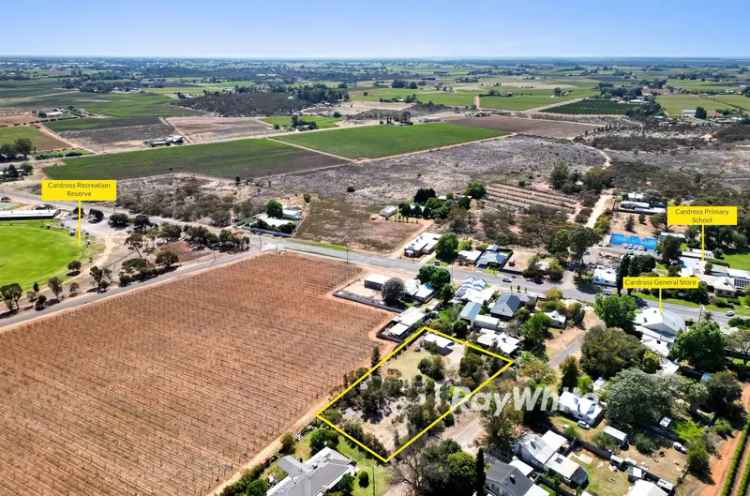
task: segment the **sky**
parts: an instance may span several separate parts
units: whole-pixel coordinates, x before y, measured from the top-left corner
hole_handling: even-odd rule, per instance
[[[543,57],[750,57],[750,11],[745,0],[631,0],[626,2],[578,0],[445,1],[339,0],[243,0],[116,0],[3,0],[0,55],[23,55],[282,58]]]

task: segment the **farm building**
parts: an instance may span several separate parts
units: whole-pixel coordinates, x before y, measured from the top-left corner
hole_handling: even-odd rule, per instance
[[[384,285],[390,278],[386,276],[381,274],[369,274],[364,281],[364,287],[372,290],[382,291]]]
[[[396,206],[390,205],[392,206],[387,206],[382,209],[379,213],[383,218],[387,219],[391,217],[397,213],[398,211],[398,207]]]
[[[280,468],[289,475],[267,492],[268,496],[307,496],[325,494],[332,488],[347,474],[351,475],[355,474],[355,467],[351,460],[330,448],[326,447],[305,462],[301,462],[292,456],[286,456],[280,459],[278,463]]]
[[[40,209],[38,210],[10,210],[0,211],[0,221],[5,220],[21,220],[44,219],[52,219],[58,214],[59,210],[57,209]]]

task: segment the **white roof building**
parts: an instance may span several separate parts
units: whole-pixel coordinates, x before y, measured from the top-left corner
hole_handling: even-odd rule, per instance
[[[440,235],[433,233],[422,233],[405,247],[404,254],[409,257],[420,257],[426,254],[432,253],[434,250],[440,237]]]
[[[601,266],[597,266],[594,271],[593,276],[593,283],[599,285],[615,287],[617,286],[617,273],[616,269]]]
[[[585,422],[589,426],[595,425],[599,420],[603,413],[603,409],[597,400],[588,396],[580,396],[568,391],[564,391],[560,396],[558,400],[558,406],[559,410],[573,417],[578,420]]]
[[[509,356],[515,353],[518,349],[520,345],[520,340],[512,337],[503,332],[496,332],[482,328],[479,335],[476,339],[477,343],[487,348],[500,350],[505,355]]]
[[[504,327],[505,323],[501,322],[500,319],[487,315],[477,315],[473,322],[473,326],[476,328],[490,330],[494,331]]]
[[[667,493],[662,490],[655,484],[649,481],[639,479],[634,482],[627,494],[627,496],[667,496]]]
[[[434,296],[435,292],[431,285],[427,284],[422,284],[418,279],[410,279],[405,282],[404,289],[406,295],[419,302],[425,302],[430,300]]]
[[[453,340],[431,333],[427,333],[423,338],[423,342],[435,345],[437,348],[443,352],[451,352],[455,343]]]
[[[58,209],[30,209],[26,210],[0,210],[0,220],[23,219],[49,219],[55,217],[59,211]]]
[[[354,475],[355,469],[350,460],[333,449],[326,447],[304,463],[291,456],[285,456],[279,460],[279,467],[289,475],[267,492],[268,496],[319,496],[324,494],[334,486],[347,474]]]
[[[458,252],[458,258],[459,262],[466,263],[464,264],[474,265],[481,256],[482,252],[478,250],[462,250]]]
[[[549,312],[545,312],[545,314],[550,320],[552,326],[559,328],[564,328],[567,321],[567,317],[563,314],[557,311],[558,310],[554,310]]]
[[[667,341],[671,343],[675,340],[677,334],[685,328],[685,322],[681,317],[674,313],[667,310],[662,311],[657,307],[649,307],[643,309],[637,313],[634,322],[636,330],[649,337]]]
[[[568,458],[562,456],[559,451],[567,442],[565,438],[551,431],[547,431],[542,437],[532,432],[526,434],[515,444],[514,448],[522,460],[537,468],[551,470],[564,478],[567,482],[571,482],[579,485],[585,482],[587,478],[586,472],[581,468],[579,464]]]

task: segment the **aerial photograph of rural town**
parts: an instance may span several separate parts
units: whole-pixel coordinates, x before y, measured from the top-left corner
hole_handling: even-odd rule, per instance
[[[742,0],[600,3],[589,0],[362,2],[326,0],[183,2],[4,1],[0,48],[0,496],[749,496],[750,484],[750,6]]]

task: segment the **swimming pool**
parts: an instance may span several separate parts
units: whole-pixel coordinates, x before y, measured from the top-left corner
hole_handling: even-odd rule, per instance
[[[657,246],[657,239],[653,237],[640,237],[635,235],[631,235],[623,233],[611,233],[609,244],[614,245],[639,245],[648,250],[655,250]]]

